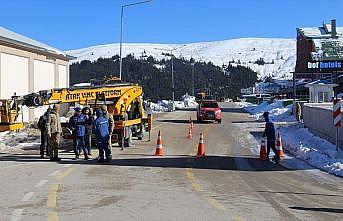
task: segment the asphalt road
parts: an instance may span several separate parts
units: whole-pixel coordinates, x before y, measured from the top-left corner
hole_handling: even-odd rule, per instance
[[[252,120],[246,114],[229,104],[223,104],[224,110],[222,125],[209,123],[195,124],[193,131],[193,139],[187,139],[188,121],[190,114],[195,120],[195,112],[180,111],[160,114],[154,118],[154,128],[152,132],[152,141],[148,142],[146,137],[143,141],[135,141],[135,147],[121,151],[118,147],[113,148],[113,161],[108,164],[97,164],[95,160],[72,160],[72,152],[66,148],[60,151],[63,161],[59,163],[50,162],[45,159],[39,159],[37,149],[19,153],[0,153],[0,221],[35,220],[63,221],[126,220],[325,220],[343,220],[343,179],[317,171],[305,166],[300,169],[288,169],[280,165],[275,165],[269,162],[261,162],[250,150],[251,144],[246,135],[260,133],[262,127],[252,131],[240,126]],[[195,159],[195,154],[200,132],[204,132],[206,159]],[[153,156],[155,149],[158,130],[162,131],[163,145],[166,156],[162,157]]]

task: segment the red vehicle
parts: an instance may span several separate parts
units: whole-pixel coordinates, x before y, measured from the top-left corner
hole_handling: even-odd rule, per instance
[[[202,100],[199,105],[197,112],[197,121],[200,122],[207,120],[211,120],[216,121],[219,123],[221,123],[222,116],[221,109],[219,106],[218,102],[215,100]]]

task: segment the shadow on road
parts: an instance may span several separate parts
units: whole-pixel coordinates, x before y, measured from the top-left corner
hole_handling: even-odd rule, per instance
[[[222,112],[231,113],[247,113],[247,111],[246,111],[242,108],[234,108],[222,107],[221,110],[222,108]]]
[[[314,193],[300,192],[281,191],[257,191],[255,192],[263,193],[280,194],[285,194],[302,195],[317,196],[332,197],[342,197],[343,199],[343,195],[329,194]]]
[[[268,161],[261,161],[257,158],[246,157],[242,156],[207,156],[204,158],[197,159],[191,156],[173,156],[159,157],[150,156],[152,157],[144,156],[140,156],[140,158],[136,158],[137,156],[133,158],[127,158],[113,159],[110,163],[106,163],[105,165],[122,166],[152,167],[167,168],[190,168],[199,169],[222,170],[228,170],[251,171],[259,172],[262,171],[290,171],[279,164],[274,164]],[[49,162],[49,159],[41,159],[37,156],[13,155],[0,156],[0,161],[34,162]],[[69,158],[67,159],[62,159],[61,164],[81,164],[99,165],[96,160],[77,160],[75,161]],[[236,165],[236,162],[242,162],[243,159],[249,166],[239,165],[239,169]],[[302,168],[302,170],[306,170],[308,168]]]
[[[315,208],[299,207],[290,207],[288,208],[296,210],[311,211],[320,212],[337,213],[343,213],[343,209],[335,208]]]
[[[157,120],[157,122],[165,123],[169,123],[184,124],[189,124],[190,122],[189,120],[181,119],[168,119],[164,120]],[[213,124],[213,122],[211,121],[203,121],[201,122],[193,121],[194,124]]]

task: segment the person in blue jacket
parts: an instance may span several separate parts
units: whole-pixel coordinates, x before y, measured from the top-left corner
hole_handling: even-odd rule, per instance
[[[97,145],[99,150],[99,155],[98,162],[104,162],[104,151],[106,158],[106,162],[110,162],[112,157],[111,155],[111,151],[109,147],[109,140],[110,136],[109,129],[109,124],[108,120],[104,115],[104,114],[101,110],[97,110],[96,113],[97,118],[95,119],[94,124],[95,133]]]
[[[75,110],[75,114],[70,118],[68,128],[72,130],[73,138],[73,144],[75,156],[75,160],[80,158],[79,157],[80,151],[82,148],[84,155],[84,159],[87,160],[89,159],[87,150],[85,146],[85,141],[84,136],[85,138],[86,122],[86,116],[81,113],[81,108],[79,107],[75,107],[74,110]]]
[[[265,125],[265,129],[263,134],[264,135],[262,136],[267,138],[267,159],[269,159],[270,149],[272,149],[275,155],[273,159],[274,161],[278,161],[279,159],[275,145],[276,140],[275,133],[275,129],[274,124],[270,121],[269,116],[269,112],[264,112],[263,115],[264,118],[266,123]]]

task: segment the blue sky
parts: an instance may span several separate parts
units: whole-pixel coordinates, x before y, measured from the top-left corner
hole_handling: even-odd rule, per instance
[[[328,22],[335,17],[339,26],[343,26],[343,0],[337,0],[154,0],[150,3],[131,7],[125,9],[124,36],[124,42],[175,43],[183,43],[219,40],[246,37],[266,37],[295,38],[296,32],[296,27],[317,26],[324,21]],[[1,11],[0,16],[0,25],[14,31],[64,50],[80,48],[94,45],[119,42],[120,16],[120,6],[125,3],[133,3],[137,0],[0,0]]]

